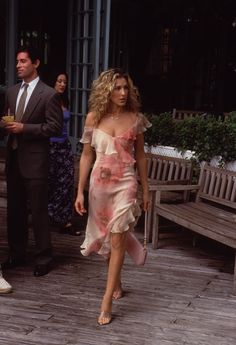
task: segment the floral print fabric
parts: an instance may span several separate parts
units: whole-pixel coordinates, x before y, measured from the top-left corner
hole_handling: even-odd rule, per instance
[[[74,195],[74,159],[72,151],[71,144],[67,138],[64,142],[50,142],[50,158],[49,181],[49,198],[48,211],[50,222],[53,224],[58,224],[59,226],[63,226],[70,222],[72,218],[73,213]]]
[[[89,193],[89,209],[85,240],[81,246],[81,253],[86,256],[93,252],[103,255],[105,257],[109,257],[110,251],[110,233],[121,233],[125,231],[132,230],[141,212],[136,198],[137,190],[137,181],[134,166],[135,160],[133,156],[134,143],[138,134],[144,132],[146,128],[152,126],[142,114],[139,114],[136,121],[132,127],[119,136],[113,137],[98,128],[93,128],[85,127],[81,142],[84,143],[90,143],[95,148],[96,154],[96,160],[91,173]]]

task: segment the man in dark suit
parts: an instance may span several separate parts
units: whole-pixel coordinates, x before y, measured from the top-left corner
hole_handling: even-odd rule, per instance
[[[5,122],[4,128],[8,133],[6,166],[7,188],[7,219],[9,254],[7,261],[2,264],[3,270],[24,264],[26,260],[26,252],[28,236],[28,213],[31,212],[34,236],[36,248],[36,257],[34,271],[34,276],[41,276],[46,274],[51,270],[52,256],[52,249],[48,219],[48,192],[49,138],[60,135],[62,129],[63,117],[60,102],[60,98],[53,88],[49,87],[40,80],[37,69],[40,63],[40,59],[36,50],[31,47],[21,47],[16,54],[16,66],[18,77],[23,81],[11,87],[6,91],[5,114],[15,114],[15,121]]]

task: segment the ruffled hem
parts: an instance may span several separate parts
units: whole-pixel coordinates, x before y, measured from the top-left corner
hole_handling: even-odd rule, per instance
[[[124,211],[121,210],[118,216],[113,219],[108,225],[108,232],[115,233],[121,233],[130,229],[130,225],[133,224],[133,228],[137,223],[138,218],[141,214],[141,211],[139,206],[137,202],[137,200],[135,200],[129,208],[124,208]]]
[[[134,228],[141,214],[141,210],[136,200],[129,208],[125,210],[120,212],[119,216],[118,216],[109,223],[107,227],[107,233],[98,237],[92,242],[88,243],[86,239],[81,246],[81,254],[84,256],[89,256],[93,252],[97,253],[107,259],[109,258],[111,249],[110,248],[110,233],[122,233],[126,231],[133,231]]]

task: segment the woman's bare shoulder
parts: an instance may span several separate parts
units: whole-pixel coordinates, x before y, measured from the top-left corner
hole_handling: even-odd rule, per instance
[[[139,116],[139,114],[135,112],[129,112],[129,117],[133,120],[131,121],[135,122]]]
[[[86,127],[94,127],[95,121],[95,116],[93,112],[89,112],[86,117],[85,124]]]

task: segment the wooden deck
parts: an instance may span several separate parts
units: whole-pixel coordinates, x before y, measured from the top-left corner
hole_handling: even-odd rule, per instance
[[[230,250],[203,239],[193,248],[190,233],[179,233],[167,231],[160,239],[160,248],[154,251],[149,244],[148,260],[144,267],[135,267],[128,256],[125,261],[123,276],[125,295],[121,300],[115,301],[113,309],[114,319],[110,325],[101,327],[96,322],[106,278],[106,266],[103,260],[95,255],[85,259],[80,253],[79,248],[84,234],[78,237],[53,233],[56,266],[47,276],[36,278],[32,275],[32,266],[27,266],[7,271],[4,276],[14,287],[13,293],[0,296],[0,345],[171,345],[236,345],[236,297],[231,294],[233,277],[232,272],[233,256]],[[6,255],[7,247],[4,234],[0,238],[0,247],[1,259]]]

